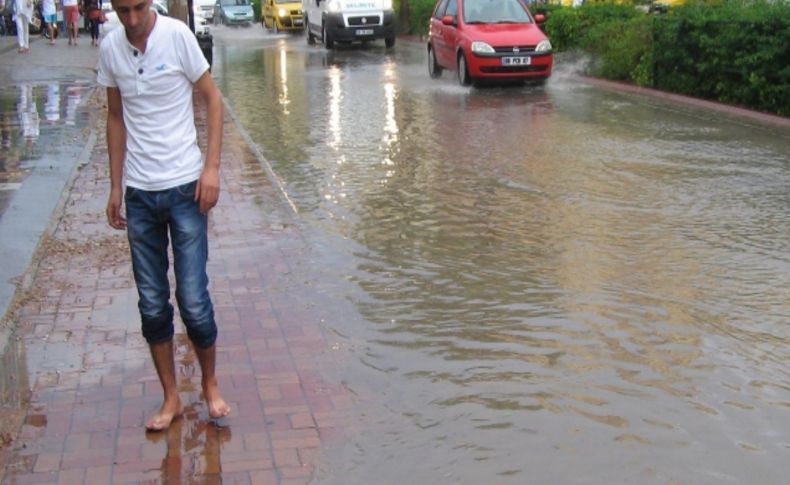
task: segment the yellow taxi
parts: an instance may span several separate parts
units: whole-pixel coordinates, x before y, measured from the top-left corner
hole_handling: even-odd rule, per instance
[[[287,0],[261,0],[261,20],[265,28],[272,29],[276,32],[287,31],[300,31],[305,29],[304,16],[301,1]]]

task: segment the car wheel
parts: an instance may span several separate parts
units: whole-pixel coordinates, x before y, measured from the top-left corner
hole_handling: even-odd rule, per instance
[[[428,47],[428,66],[429,74],[431,78],[437,78],[441,76],[443,71],[442,67],[438,65],[435,54],[434,50],[430,44]]]
[[[334,46],[334,39],[332,39],[326,27],[325,22],[322,27],[322,39],[326,48],[331,50]]]
[[[466,59],[462,51],[458,56],[458,69],[457,71],[459,83],[463,86],[468,86],[472,84],[472,81],[470,76]]]
[[[386,48],[390,48],[394,47],[395,43],[395,37],[393,36],[391,37],[389,37],[385,38],[385,46]]]

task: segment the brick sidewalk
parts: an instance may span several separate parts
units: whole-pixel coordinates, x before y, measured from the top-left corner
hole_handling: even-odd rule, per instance
[[[338,417],[351,410],[351,399],[341,386],[327,381],[325,371],[338,365],[316,316],[309,313],[299,267],[308,250],[291,211],[280,197],[231,119],[226,115],[220,204],[211,212],[209,274],[220,333],[217,360],[220,385],[234,412],[222,428],[208,423],[206,407],[200,398],[200,371],[181,325],[177,324],[176,363],[182,400],[187,406],[185,415],[165,433],[145,433],[143,422],[160,404],[161,390],[140,330],[125,234],[108,228],[103,213],[109,187],[104,133],[103,92],[97,91],[93,98],[95,144],[89,161],[75,176],[63,214],[39,252],[38,269],[31,288],[19,299],[15,319],[32,393],[18,437],[0,455],[2,483],[154,483],[175,482],[281,484],[310,482],[320,461],[322,447],[343,440],[347,431]]]

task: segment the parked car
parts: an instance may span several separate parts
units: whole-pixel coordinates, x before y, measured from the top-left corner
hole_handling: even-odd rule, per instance
[[[214,23],[214,13],[216,0],[193,0],[193,11],[196,17],[200,17],[204,18],[207,22]]]
[[[460,85],[469,85],[485,79],[506,80],[532,80],[543,82],[551,76],[553,62],[553,50],[549,40],[537,24],[544,22],[543,15],[532,15],[521,0],[438,0],[431,18],[427,47],[429,75],[434,78],[440,77],[444,69],[456,71]]]
[[[265,28],[272,29],[276,32],[285,31],[300,31],[305,29],[304,16],[301,2],[297,0],[262,0],[261,9],[261,20]]]
[[[244,25],[248,26],[254,21],[254,15],[252,7],[249,0],[217,0],[214,7],[213,20],[215,24],[234,25]]]
[[[122,25],[109,0],[102,3],[102,9],[105,15],[106,21],[100,25],[100,33],[103,36]],[[200,37],[209,35],[209,27],[205,19],[201,17],[195,16],[195,34]],[[155,10],[159,15],[169,16],[168,10],[166,4],[160,0],[152,2],[151,9]]]

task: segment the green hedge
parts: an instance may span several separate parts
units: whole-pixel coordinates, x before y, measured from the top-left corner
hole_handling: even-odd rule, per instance
[[[393,6],[397,13],[400,21],[398,26],[402,34],[419,35],[427,35],[430,19],[435,4],[435,0],[398,0],[394,0]],[[408,17],[404,23],[401,15],[404,3],[408,5]]]
[[[723,0],[713,4],[693,3],[672,9],[665,15],[648,15],[632,7],[613,5],[592,5],[579,8],[560,8],[549,11],[545,29],[557,51],[577,49],[593,54],[588,74],[610,79],[627,81],[668,91],[710,99],[790,116],[790,2]]]
[[[753,2],[748,4],[727,2],[715,7],[690,6],[675,10],[669,15],[656,18],[653,27],[653,85],[660,89],[707,98],[790,116],[790,2]]]
[[[251,5],[253,9],[255,21],[257,22],[261,21],[261,0],[251,0]]]

